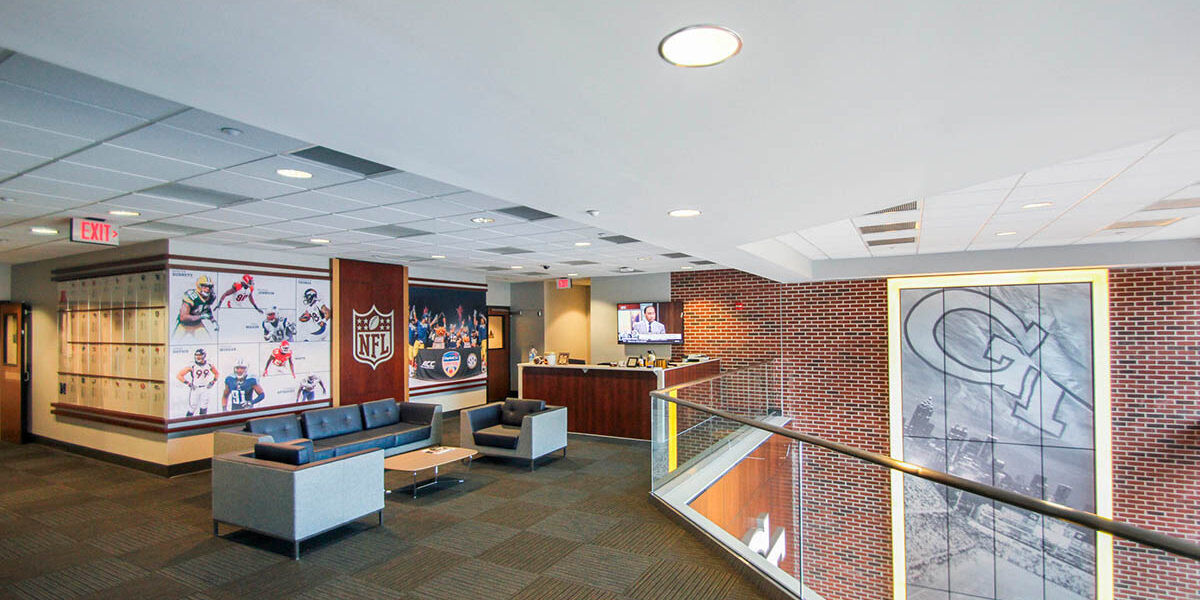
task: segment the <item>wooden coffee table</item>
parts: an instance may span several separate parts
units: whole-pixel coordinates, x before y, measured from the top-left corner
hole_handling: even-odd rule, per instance
[[[474,450],[463,448],[444,446],[438,446],[414,451],[390,457],[384,460],[384,470],[407,472],[411,474],[413,481],[411,485],[413,498],[417,498],[417,490],[426,487],[436,485],[441,481],[451,481],[462,484],[463,479],[457,479],[439,480],[440,467],[459,461],[465,461],[468,472],[473,458],[478,453]],[[433,478],[418,486],[418,473],[433,469]],[[390,494],[391,490],[385,492]]]

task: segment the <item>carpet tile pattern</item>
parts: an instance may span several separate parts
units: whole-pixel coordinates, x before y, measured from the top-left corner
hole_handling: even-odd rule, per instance
[[[301,561],[290,560],[290,544],[222,524],[220,537],[211,535],[211,475],[207,472],[166,479],[38,445],[0,445],[0,600],[169,598],[204,600],[291,598],[333,600],[368,598],[390,600],[619,600],[640,599],[738,600],[760,597],[755,588],[714,551],[658,511],[647,497],[649,453],[647,444],[572,435],[567,456],[544,457],[532,473],[525,461],[479,458],[469,470],[457,465],[446,470],[446,477],[463,477],[466,482],[423,489],[417,499],[400,492],[386,496],[382,527],[368,517],[303,543]],[[446,420],[447,445],[455,445],[458,427],[454,416]],[[401,474],[387,473],[386,485],[397,489],[410,482]]]

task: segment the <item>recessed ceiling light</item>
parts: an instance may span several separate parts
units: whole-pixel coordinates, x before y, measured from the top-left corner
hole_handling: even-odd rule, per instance
[[[602,212],[596,209],[590,209],[586,211],[585,211],[588,215],[593,217],[600,216],[598,215]]]
[[[129,217],[140,216],[141,213],[137,211],[127,210],[111,210],[107,213],[111,215],[118,216]]]
[[[1029,203],[1022,206],[1022,209],[1033,209],[1047,207],[1053,205],[1053,202],[1045,201],[1043,202],[1039,202]]]
[[[737,54],[742,46],[742,40],[738,34],[727,28],[715,25],[694,25],[675,31],[663,38],[659,45],[660,56],[669,63],[683,67],[702,67],[716,65]]]
[[[1005,231],[1003,232],[997,232],[995,235],[1000,237],[1016,235],[1017,232],[1013,231]]]
[[[444,255],[431,255],[430,259],[444,259],[447,257]]]
[[[222,127],[219,132],[229,136],[234,137],[242,135],[243,131],[241,129],[234,127]]]
[[[703,213],[699,209],[685,208],[683,209],[677,209],[669,211],[668,215],[672,217],[683,218],[699,216]]]
[[[309,242],[316,244],[327,244],[331,243],[331,241],[327,239],[321,238],[310,238]]]
[[[618,269],[618,271],[623,272],[632,272],[636,270],[631,267],[625,266],[623,266]]]
[[[476,217],[471,219],[472,222],[479,224],[486,224],[494,222],[495,220],[494,218],[486,217]]]
[[[524,267],[520,265],[514,265],[510,267],[510,269],[517,270],[521,269]]]
[[[579,247],[583,247],[592,246],[591,242],[581,241],[574,243],[574,246]]]
[[[56,235],[59,233],[57,229],[48,227],[39,226],[35,226],[30,228],[30,232],[37,235]]]
[[[567,273],[566,276],[569,277],[576,277],[580,274],[576,273]]]
[[[275,172],[281,176],[290,178],[301,179],[308,179],[313,177],[312,173],[306,171],[294,169],[279,169]]]
[[[637,260],[642,261],[646,261],[651,260],[652,257],[648,256],[644,256],[642,257],[638,257]]]
[[[681,269],[686,270],[690,270],[694,269],[694,267],[689,265],[685,265],[681,267]]]

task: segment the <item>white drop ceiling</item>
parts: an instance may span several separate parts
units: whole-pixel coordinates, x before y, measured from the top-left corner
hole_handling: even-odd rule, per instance
[[[902,3],[674,0],[652,3],[618,0],[596,4],[468,0],[452,3],[228,3],[221,6],[136,0],[64,5],[36,0],[0,2],[0,44],[21,53],[0,90],[0,138],[18,147],[0,156],[0,178],[30,201],[1,209],[5,219],[37,217],[37,209],[80,210],[85,203],[125,203],[166,226],[215,227],[189,236],[232,243],[300,242],[318,234],[336,244],[296,250],[378,259],[377,246],[402,259],[430,250],[416,238],[375,238],[360,225],[392,224],[429,230],[467,252],[437,251],[468,267],[505,265],[482,250],[528,239],[539,257],[595,257],[602,271],[650,255],[634,269],[661,270],[689,262],[659,263],[668,249],[784,281],[802,279],[814,259],[1157,239],[1195,232],[1191,216],[1152,231],[1108,226],[1133,219],[1152,202],[1182,194],[1189,156],[1184,143],[1200,125],[1200,48],[1186,42],[1200,26],[1200,4],[1190,0],[1153,0],[1141,3],[949,2]],[[279,180],[269,172],[300,139],[404,170],[396,176],[324,184]],[[654,49],[664,34],[694,23],[717,23],[735,29],[746,43],[740,55],[717,67],[684,70],[662,62]],[[186,201],[146,195],[141,177],[253,197],[256,201],[185,219]],[[896,216],[860,216],[916,199],[921,227],[912,248],[869,244],[857,227]],[[560,216],[545,222],[497,222],[481,228],[425,206],[431,197],[443,211],[525,205]],[[53,242],[34,250],[0,247],[2,261],[29,260],[74,248]],[[576,249],[568,240],[620,233],[645,242]],[[215,113],[255,125],[235,140],[213,133]],[[26,170],[87,146],[64,161],[117,174],[63,166],[37,174]],[[276,205],[291,206],[288,234],[264,220]],[[45,73],[24,54],[125,86],[63,72]],[[1056,198],[1040,215],[1019,211],[1026,199]],[[705,211],[696,219],[670,219],[665,212],[687,206]],[[225,228],[239,212],[251,215],[241,229]],[[1089,192],[1125,167],[1131,168],[1090,196]]]
[[[622,266],[646,272],[712,267],[690,264],[691,257],[667,259],[668,250],[647,243],[613,244],[599,238],[613,234],[580,222],[551,216],[531,221],[498,211],[518,205],[407,172],[393,171],[371,177],[286,154],[314,145],[158,98],[15,53],[0,63],[0,152],[0,242],[0,263],[18,263],[95,250],[95,246],[67,242],[70,217],[101,218],[123,226],[124,243],[172,237],[219,244],[394,263],[423,263],[484,271],[499,277],[516,278],[577,273],[584,277],[616,274]],[[313,175],[307,179],[286,178],[276,173],[280,169],[302,170]],[[57,228],[59,235],[43,236],[31,233],[32,226]],[[523,250],[510,256],[487,251],[501,246]],[[113,209],[141,212],[139,216],[113,216]],[[571,265],[563,263],[587,259],[595,264]],[[403,226],[404,238],[386,226]],[[221,131],[231,127],[241,132],[234,137]],[[491,218],[491,223],[473,223],[477,217]],[[575,247],[581,240],[593,243],[591,247]],[[329,244],[313,244],[312,238],[329,240]]]

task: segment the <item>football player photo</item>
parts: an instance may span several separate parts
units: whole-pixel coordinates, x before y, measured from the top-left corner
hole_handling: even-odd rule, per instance
[[[254,296],[254,278],[248,274],[244,274],[240,280],[236,281],[221,295],[216,304],[216,310],[224,307],[235,308],[245,308],[247,303],[261,314],[263,310],[257,306]]]
[[[208,362],[207,353],[203,348],[198,348],[194,353],[194,359],[193,364],[186,366],[177,373],[176,379],[188,387],[188,408],[186,416],[203,415],[207,412],[213,388],[219,375],[217,368]]]
[[[214,282],[210,277],[203,275],[196,279],[194,288],[186,290],[183,295],[176,320],[176,324],[172,336],[178,338],[191,338],[203,340],[210,340],[219,329],[213,314],[213,309],[216,299],[214,295]]]
[[[296,333],[296,325],[290,322],[288,318],[280,315],[278,307],[273,306],[267,310],[261,324],[264,342],[273,343],[278,343],[284,341],[294,341],[294,337]]]
[[[293,351],[289,342],[285,340],[280,342],[278,346],[272,350],[262,375],[265,377],[271,375],[285,375],[290,373],[293,379],[296,377],[293,359]]]
[[[309,287],[304,290],[298,310],[299,332],[300,341],[323,341],[327,339],[331,315],[331,311],[316,289]]]
[[[316,388],[318,385],[321,389],[321,394],[324,396],[327,392],[325,384],[317,374],[310,374],[300,382],[296,398],[297,402],[316,400]]]
[[[235,363],[233,370],[234,374],[225,378],[221,402],[224,410],[242,410],[252,408],[265,398],[265,393],[255,377],[249,375],[249,370],[245,359],[239,357]]]

